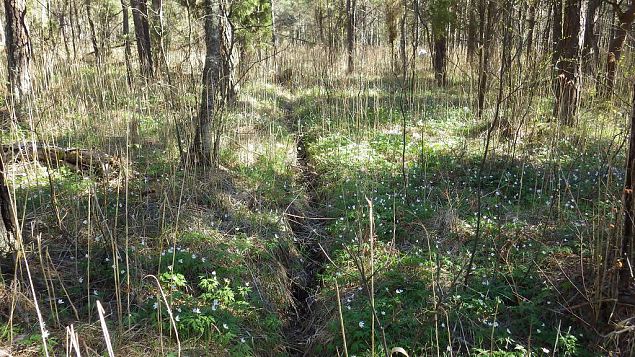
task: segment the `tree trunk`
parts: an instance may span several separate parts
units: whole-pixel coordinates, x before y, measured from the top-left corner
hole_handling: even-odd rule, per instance
[[[206,48],[206,54],[202,80],[203,86],[198,116],[198,122],[192,149],[194,159],[196,164],[204,166],[215,165],[215,134],[215,129],[220,126],[215,117],[216,101],[221,73],[220,52],[221,43],[220,38],[219,24],[212,4],[212,0],[205,0],[204,4],[205,14],[204,28]]]
[[[12,257],[16,249],[16,240],[15,238],[17,225],[15,221],[15,217],[9,194],[9,190],[6,183],[4,161],[0,158],[0,263],[0,270],[5,273],[4,269],[12,270],[12,259],[6,261],[5,257]]]
[[[632,243],[635,230],[634,196],[635,182],[634,183],[635,176],[635,84],[633,87],[633,95],[631,116],[630,141],[626,170],[625,186],[624,189],[623,228],[621,252],[621,257],[622,261],[620,275],[620,287],[624,288],[629,286],[633,279],[630,273],[629,262],[635,261],[632,252]]]
[[[635,19],[635,3],[632,3],[624,13],[618,5],[614,5],[615,12],[619,22],[619,26],[616,30],[614,35],[609,44],[607,59],[606,84],[603,93],[605,97],[610,97],[613,93],[617,68],[617,64],[621,57],[621,54],[629,32]]]
[[[19,119],[22,115],[24,103],[32,93],[32,83],[30,70],[30,66],[32,54],[29,32],[25,18],[26,14],[26,0],[4,0],[6,23],[5,29],[8,76],[8,91],[15,110],[16,116]]]
[[[153,76],[153,64],[148,16],[148,12],[146,0],[131,0],[131,4],[133,15],[133,19],[137,44],[138,55],[141,68],[141,74],[148,78]]]
[[[599,50],[597,40],[597,36],[595,33],[595,27],[596,17],[600,4],[600,0],[589,0],[585,14],[585,22],[583,38],[583,45],[581,54],[582,62],[583,72],[588,72],[595,68],[597,64],[598,52]]]
[[[354,69],[354,42],[355,34],[354,36],[355,18],[355,12],[356,0],[346,0],[346,9],[347,23],[346,27],[347,33],[347,73],[352,73]]]
[[[564,3],[558,3],[554,14],[554,41],[556,48],[554,52],[554,58],[557,77],[554,84],[555,95],[554,116],[558,118],[563,124],[569,125],[573,124],[578,98],[578,63],[579,47],[578,43],[579,39],[580,21],[580,0],[575,0]]]
[[[433,63],[435,78],[438,86],[445,86],[447,83],[447,38],[444,33],[437,36],[439,37],[435,37],[434,44],[434,56]]]
[[[130,87],[132,84],[132,80],[131,55],[131,46],[129,26],[129,3],[125,0],[121,0],[122,10],[122,14],[123,26],[122,30],[124,39],[124,53],[127,75],[127,82]]]
[[[474,63],[474,60],[476,53],[478,41],[477,37],[478,35],[478,24],[476,16],[476,11],[469,11],[468,17],[467,34],[467,61],[470,65]]]
[[[542,52],[547,52],[550,48],[550,43],[554,42],[551,37],[554,29],[554,8],[556,7],[553,1],[549,1],[549,5],[547,10],[546,23],[541,37],[541,48]]]
[[[481,0],[479,18],[480,16],[479,33],[480,42],[479,65],[479,76],[477,102],[477,112],[478,118],[481,118],[485,107],[485,97],[487,90],[488,75],[491,44],[494,28],[493,26],[495,9],[496,6],[494,2],[490,0]]]
[[[236,73],[240,62],[240,50],[234,35],[235,31],[229,17],[231,12],[232,1],[227,0],[219,0],[219,22],[220,44],[220,62],[221,66],[220,71],[219,86],[222,105],[233,104],[235,100],[237,93]]]
[[[408,62],[406,48],[406,29],[407,7],[407,1],[403,2],[404,7],[404,11],[401,17],[400,22],[400,36],[399,51],[401,62],[401,72],[403,76],[404,82],[405,82],[407,75]]]
[[[526,57],[531,59],[532,55],[532,49],[533,45],[534,33],[536,22],[536,11],[539,4],[539,0],[535,0],[537,1],[532,2],[529,9],[529,16],[527,21],[528,23],[528,31],[526,41]]]
[[[278,43],[276,17],[275,10],[276,12],[276,7],[274,1],[275,0],[270,0],[271,22],[271,36],[272,44],[273,48],[274,58],[275,59]]]
[[[77,56],[76,35],[75,26],[76,18],[74,1],[70,1],[68,2],[69,10],[69,25],[71,32],[71,39],[73,51],[73,60],[76,60]]]
[[[154,60],[154,68],[157,72],[161,66],[162,60],[162,51],[164,31],[163,16],[163,0],[152,0],[151,5],[151,12],[150,21],[152,30],[150,36],[152,41],[151,45],[152,51],[152,57]]]
[[[315,18],[318,29],[319,40],[321,44],[325,44],[326,43],[325,38],[323,9],[320,2],[316,5],[315,14]]]
[[[102,56],[100,48],[97,40],[94,22],[92,18],[91,8],[91,4],[90,0],[85,0],[85,6],[89,27],[91,37],[91,41],[96,61],[98,64],[102,62]]]

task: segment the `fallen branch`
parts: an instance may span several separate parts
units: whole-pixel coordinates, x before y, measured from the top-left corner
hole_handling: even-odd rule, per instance
[[[2,145],[2,159],[5,164],[16,162],[38,161],[48,166],[57,167],[61,163],[69,166],[82,173],[91,173],[103,177],[108,177],[120,170],[121,166],[121,161],[119,157],[88,149],[68,148],[43,144],[25,144],[18,143],[14,144]]]

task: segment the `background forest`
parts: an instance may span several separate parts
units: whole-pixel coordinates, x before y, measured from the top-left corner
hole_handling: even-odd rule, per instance
[[[0,356],[472,356],[635,356],[635,287],[633,279],[635,136],[633,34],[635,2],[626,0],[3,0],[1,95],[0,226]]]

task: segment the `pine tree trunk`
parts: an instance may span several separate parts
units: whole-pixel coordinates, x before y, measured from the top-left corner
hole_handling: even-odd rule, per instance
[[[147,78],[152,77],[153,73],[153,63],[151,47],[151,42],[148,17],[148,12],[146,0],[131,0],[131,4],[133,15],[133,19],[137,44],[137,48],[141,69],[141,74]]]
[[[6,21],[5,26],[7,63],[8,73],[8,91],[18,119],[22,116],[24,102],[26,101],[32,92],[32,82],[30,70],[30,66],[32,55],[31,44],[28,27],[25,19],[26,13],[26,0],[4,0]]]

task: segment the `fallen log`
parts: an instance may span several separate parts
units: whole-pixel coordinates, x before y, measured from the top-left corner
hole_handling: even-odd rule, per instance
[[[21,144],[23,143],[13,143],[15,144],[2,145],[2,159],[5,164],[16,162],[38,161],[43,164],[52,167],[57,167],[62,163],[84,174],[88,173],[103,177],[109,177],[118,172],[121,168],[121,160],[118,156],[114,156],[93,150],[88,149],[68,148],[45,144],[36,143]]]

